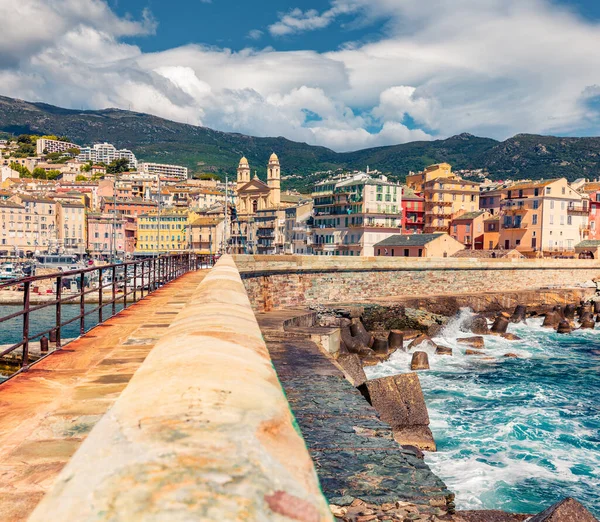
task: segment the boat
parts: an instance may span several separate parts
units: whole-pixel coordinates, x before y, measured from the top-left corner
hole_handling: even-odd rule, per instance
[[[15,280],[24,278],[25,274],[17,266],[12,263],[3,263],[0,267],[0,283],[7,282]]]

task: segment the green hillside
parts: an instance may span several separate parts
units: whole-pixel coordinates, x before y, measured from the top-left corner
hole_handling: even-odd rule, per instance
[[[91,111],[68,110],[41,103],[32,103],[0,96],[0,132],[19,134],[29,133],[65,135],[77,144],[85,145],[100,141],[108,141],[121,148],[130,148],[142,160],[181,164],[190,168],[193,173],[210,172],[234,175],[238,160],[243,155],[247,156],[253,169],[263,176],[269,155],[275,150],[282,161],[283,175],[299,176],[284,182],[284,187],[306,189],[319,177],[309,174],[313,172],[340,169],[364,169],[368,166],[390,174],[396,179],[403,179],[409,171],[418,171],[430,164],[445,161],[453,165],[454,169],[485,168],[495,179],[512,178],[543,178],[565,176],[571,180],[581,177],[600,177],[600,138],[564,138],[530,135],[518,135],[503,142],[464,134],[441,140],[426,142],[416,142],[344,153],[337,153],[329,149],[291,141],[283,137],[261,138],[217,131],[207,128],[177,123],[150,115],[114,109]]]

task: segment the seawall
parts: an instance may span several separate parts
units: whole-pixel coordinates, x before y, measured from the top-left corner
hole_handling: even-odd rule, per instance
[[[333,520],[320,489],[315,469],[302,438],[294,427],[294,420],[272,364],[241,279],[230,256],[224,256],[196,289],[187,307],[180,312],[164,337],[157,343],[113,406],[95,426],[29,519],[33,521],[60,520],[177,520],[236,521],[259,520],[282,521],[291,519],[309,522]]]
[[[321,304],[379,302],[393,298],[421,298],[431,296],[473,294],[492,290],[496,293],[579,287],[585,282],[600,278],[600,262],[595,260],[545,259],[528,260],[524,259],[429,258],[414,258],[298,256],[234,256],[254,309],[260,312],[288,308],[299,308]]]

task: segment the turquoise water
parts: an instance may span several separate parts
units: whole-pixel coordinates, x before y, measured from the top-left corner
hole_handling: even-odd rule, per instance
[[[435,341],[453,348],[454,357],[430,355],[431,371],[418,372],[431,419],[431,426],[439,452],[426,454],[426,462],[456,495],[458,509],[499,509],[512,512],[534,513],[567,496],[575,497],[586,505],[596,516],[600,516],[600,331],[581,330],[565,336],[541,327],[541,319],[528,320],[528,325],[509,325],[509,331],[518,335],[523,340],[511,341],[491,336],[485,338],[487,361],[481,357],[464,355],[465,347],[456,344],[456,338],[471,335],[460,331],[460,324],[468,312],[463,311],[462,315],[451,322]],[[366,369],[370,378],[407,372],[411,355],[397,352],[388,362]],[[519,359],[502,357],[508,352],[520,355]]]

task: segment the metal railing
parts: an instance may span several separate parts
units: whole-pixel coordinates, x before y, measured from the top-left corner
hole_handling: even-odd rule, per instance
[[[86,334],[85,318],[97,314],[98,320],[88,330],[116,315],[118,306],[122,310],[142,299],[162,286],[178,278],[188,272],[211,267],[216,260],[216,256],[183,253],[82,269],[23,278],[0,284],[0,291],[9,288],[17,289],[23,291],[22,309],[0,318],[0,329],[5,322],[22,319],[22,337],[19,341],[0,351],[0,361],[6,366],[5,356],[21,349],[21,357],[12,361],[17,370],[2,377],[9,378],[31,367],[30,357],[31,343],[37,340],[40,346],[39,358],[34,363],[59,350],[69,342],[63,343],[62,329],[73,323],[79,322],[79,336]],[[52,307],[55,311],[52,327],[32,333],[32,313]],[[47,287],[50,280],[52,289],[48,288],[50,299],[32,307],[32,295],[35,288],[45,284]],[[80,313],[67,320],[62,320],[63,305],[77,305]],[[87,310],[85,305],[90,303],[98,305]],[[53,350],[49,351],[49,344],[54,344]],[[109,315],[105,313],[105,307],[109,307]]]

